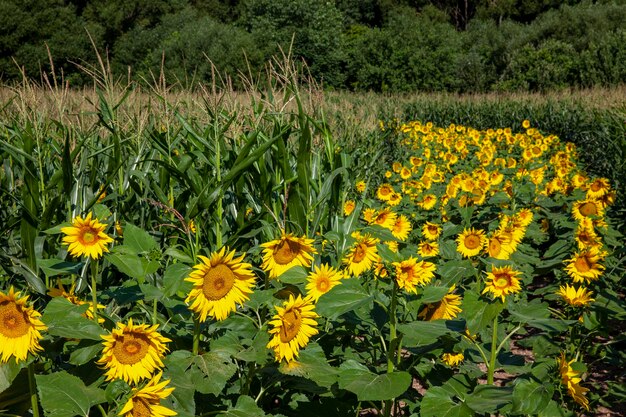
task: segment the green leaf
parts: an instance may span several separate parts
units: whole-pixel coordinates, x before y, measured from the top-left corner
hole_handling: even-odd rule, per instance
[[[490,385],[478,385],[471,394],[465,398],[465,402],[471,409],[480,414],[489,413],[493,413],[500,409],[512,401],[513,389],[510,387],[501,387]]]
[[[434,303],[439,301],[446,295],[450,288],[445,287],[429,285],[424,288],[423,292],[422,299],[421,298],[422,303]]]
[[[296,285],[305,283],[308,275],[308,271],[303,266],[297,265],[292,267],[279,276],[278,279],[279,281],[284,283]]]
[[[189,274],[193,270],[188,266],[181,263],[177,263],[169,265],[165,272],[163,278],[163,291],[165,296],[170,297],[176,294],[179,289],[186,283],[184,280]]]
[[[101,336],[104,332],[102,328],[93,321],[83,316],[89,306],[88,304],[78,306],[71,303],[66,299],[62,297],[54,297],[47,305],[42,316],[42,320],[48,327],[48,333],[53,336],[57,336],[72,339],[88,339],[101,341]]]
[[[324,387],[329,388],[337,381],[338,369],[330,366],[324,352],[318,344],[311,342],[305,349],[301,351],[297,361],[292,362],[288,365],[281,364],[279,371],[284,374],[306,378],[314,382],[318,385]]]
[[[467,327],[470,333],[473,334],[485,329],[492,324],[494,318],[503,310],[504,306],[499,299],[495,300],[492,302],[486,302],[480,299],[478,294],[474,291],[466,291],[464,294],[462,306],[463,314],[466,319]]]
[[[83,416],[88,417],[90,408],[95,405],[106,401],[104,391],[98,388],[85,386],[81,379],[64,371],[44,375],[35,375],[37,388],[41,404],[46,413],[46,417],[66,417]]]
[[[51,259],[38,259],[37,262],[39,268],[43,271],[46,276],[50,277],[63,274],[80,274],[80,271],[84,264],[80,262],[77,263],[64,261],[57,259],[53,258]]]
[[[475,277],[476,273],[476,268],[472,264],[470,260],[450,260],[441,265],[438,265],[437,270],[438,275],[441,277],[443,282],[448,286],[461,282],[465,278]]]
[[[261,408],[259,408],[255,401],[251,397],[243,395],[245,396],[239,396],[235,407],[231,407],[226,411],[222,413],[218,414],[218,416],[241,417],[265,417],[266,415]]]
[[[401,396],[410,386],[412,379],[410,374],[404,371],[400,371],[378,375],[373,373],[366,369],[355,369],[357,368],[343,369],[340,368],[339,376],[339,387],[352,392],[356,394],[359,401],[372,401],[387,400]]]
[[[429,345],[437,341],[438,338],[446,334],[464,331],[464,327],[461,322],[438,320],[433,321],[415,321],[408,323],[398,325],[397,329],[404,335],[403,340],[404,345],[413,347]]]
[[[167,379],[171,380],[169,386],[175,388],[171,396],[177,403],[178,411],[183,411],[191,415],[195,415],[195,408],[196,410],[194,395],[195,397],[196,387],[192,379],[192,373],[187,371],[193,360],[192,352],[179,350],[171,353],[165,357],[163,361],[166,368],[164,372],[163,380]]]
[[[553,385],[549,384],[542,384],[528,380],[520,380],[515,386],[513,392],[513,402],[512,413],[517,414],[536,415],[543,411],[548,405],[552,397],[554,389]]]
[[[22,362],[18,363],[14,361],[10,361],[6,363],[0,364],[0,393],[4,391],[10,387],[12,382],[19,373],[22,367]]]
[[[117,267],[118,270],[128,276],[143,281],[147,275],[154,272],[158,269],[159,265],[158,261],[150,261],[137,255],[130,253],[122,253],[124,247],[120,246],[116,248],[116,250],[106,255],[107,260]]]
[[[448,391],[441,387],[436,386],[428,389],[421,402],[420,415],[422,417],[470,417],[474,415],[473,411],[463,402],[455,402]]]
[[[372,298],[362,286],[360,280],[355,278],[341,280],[341,284],[333,288],[320,299],[316,306],[316,312],[321,315],[330,319],[334,319],[347,312],[358,308],[361,306],[372,302]]]
[[[87,363],[99,354],[103,348],[102,343],[98,342],[95,343],[91,341],[88,342],[84,341],[79,344],[79,347],[71,352],[70,356],[69,363],[79,366]]]
[[[124,225],[124,245],[127,246],[137,253],[145,253],[157,248],[157,243],[149,233],[142,229],[131,224],[128,223]]]
[[[222,392],[230,378],[234,375],[237,370],[237,366],[227,357],[213,352],[209,352],[205,354],[193,357],[193,362],[191,370],[192,374],[192,379],[197,391],[203,394],[211,394],[218,396]]]
[[[512,303],[509,309],[512,319],[512,321],[521,323],[544,330],[558,332],[563,332],[569,329],[571,324],[576,322],[572,320],[565,320],[549,318],[550,313],[548,304],[535,299],[528,303],[520,302],[516,303]]]

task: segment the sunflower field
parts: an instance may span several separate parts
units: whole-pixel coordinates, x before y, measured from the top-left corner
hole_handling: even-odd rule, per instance
[[[246,113],[205,100],[201,119],[157,97],[153,105],[164,110],[128,121],[122,110],[131,90],[117,97],[100,90],[93,104],[93,121],[41,119],[33,107],[18,117],[3,117],[0,136],[0,416],[82,416],[423,416],[554,416],[597,415],[624,410],[624,363],[624,242],[611,211],[620,191],[606,178],[589,175],[577,147],[523,119],[484,130],[462,125],[437,126],[427,121],[388,119],[362,136],[360,144],[336,138],[325,116],[309,111],[296,85],[287,85],[275,96],[267,92],[254,100]]]

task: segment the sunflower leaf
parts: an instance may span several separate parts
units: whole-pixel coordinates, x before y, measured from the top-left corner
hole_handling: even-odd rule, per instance
[[[106,401],[104,391],[98,388],[85,386],[81,379],[64,371],[60,371],[47,375],[36,375],[35,378],[41,404],[46,413],[46,417],[60,417],[89,416],[89,411],[92,406],[102,403]]]
[[[237,403],[234,407],[230,407],[227,411],[221,413],[217,416],[247,417],[265,417],[266,415],[261,408],[260,409],[254,400],[248,396],[243,395],[238,397]]]
[[[345,313],[356,309],[365,304],[371,303],[373,298],[362,286],[359,279],[355,278],[351,278],[342,280],[340,285],[338,285],[322,296],[319,300],[316,306],[317,313],[330,319],[334,319]]]
[[[12,383],[15,378],[19,373],[22,367],[22,363],[15,363],[15,361],[10,361],[0,365],[0,393],[4,391],[10,387]]]
[[[101,340],[100,336],[103,332],[101,328],[91,320],[83,316],[89,307],[89,304],[78,306],[71,303],[66,299],[62,297],[54,297],[47,305],[42,316],[42,320],[48,327],[48,332],[50,335],[74,339],[80,339]]]
[[[348,369],[341,369],[339,376],[339,387],[356,394],[359,401],[372,401],[387,400],[398,397],[408,389],[411,382],[411,375],[403,371],[389,373],[378,375],[364,369],[350,368]]]

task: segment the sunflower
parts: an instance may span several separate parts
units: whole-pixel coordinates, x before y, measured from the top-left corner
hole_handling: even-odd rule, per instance
[[[402,195],[399,193],[393,192],[390,196],[388,201],[387,202],[388,205],[394,207],[400,204],[402,200]]]
[[[462,311],[460,307],[461,303],[461,296],[453,294],[456,285],[453,285],[448,292],[441,300],[433,303],[426,303],[424,308],[418,315],[418,317],[426,321],[438,320],[439,319],[450,320],[456,318],[458,314]]]
[[[424,241],[418,244],[418,254],[423,258],[435,256],[439,254],[439,246],[437,242],[432,242]]]
[[[411,171],[410,169],[406,167],[402,167],[401,172],[400,170],[400,175],[403,180],[406,180],[410,178],[411,176]]]
[[[287,234],[283,231],[282,236],[278,239],[260,245],[264,248],[263,253],[263,261],[261,268],[269,273],[269,278],[276,278],[292,267],[297,265],[306,267],[310,267],[313,257],[317,252],[313,245],[313,239],[309,239],[304,236],[299,238],[291,234]]]
[[[356,234],[356,241],[344,259],[343,263],[346,264],[349,274],[353,276],[358,276],[371,268],[378,258],[377,248],[376,244],[380,241],[376,238],[372,238],[369,234],[364,235]]]
[[[43,337],[40,332],[47,331],[47,326],[38,318],[42,315],[27,304],[28,296],[20,297],[20,292],[15,292],[13,287],[11,286],[7,294],[0,291],[0,363],[7,363],[12,355],[15,359],[16,363],[27,358],[28,352],[35,354],[43,349],[38,343]]]
[[[366,223],[371,224],[373,223],[375,218],[376,218],[377,213],[376,209],[372,208],[367,208],[363,210],[363,219],[364,219]]]
[[[601,239],[594,230],[593,223],[590,219],[586,219],[583,221],[579,222],[578,226],[575,232],[575,240],[577,244],[579,250],[583,250],[587,248],[593,247],[597,247],[598,249],[602,246]]]
[[[442,231],[442,227],[440,225],[429,222],[426,222],[422,229],[422,233],[424,237],[430,240],[435,240],[440,236]]]
[[[603,217],[604,211],[602,204],[594,200],[587,199],[574,202],[572,210],[574,219],[580,221],[588,217],[594,216],[599,217]]]
[[[512,243],[512,239],[503,233],[501,232],[495,232],[489,240],[486,249],[489,256],[496,259],[505,260],[509,259],[511,254],[515,251],[516,247]]]
[[[387,183],[380,185],[378,189],[377,190],[377,198],[382,201],[387,201],[390,197],[391,195],[394,191],[393,186],[390,184]]]
[[[422,199],[417,204],[422,208],[425,210],[429,210],[433,209],[437,202],[437,197],[433,194],[426,194],[428,195],[424,195]]]
[[[568,390],[569,395],[574,399],[574,401],[587,410],[589,410],[589,402],[585,395],[590,390],[580,385],[581,378],[579,372],[574,370],[571,366],[575,359],[568,361],[567,360],[563,351],[560,357],[557,361],[557,365],[558,365],[562,383]]]
[[[457,251],[465,257],[470,257],[478,255],[487,243],[487,239],[483,230],[471,228],[470,229],[466,229],[460,234],[456,240],[458,244]]]
[[[252,271],[252,266],[248,263],[243,262],[244,255],[235,258],[235,251],[228,252],[224,246],[221,251],[212,253],[210,258],[198,256],[202,262],[194,266],[194,269],[185,280],[191,282],[193,286],[185,301],[191,310],[199,314],[199,320],[204,323],[209,315],[218,320],[225,320],[236,308],[236,304],[242,305],[249,297],[255,282],[255,277]]]
[[[407,239],[409,233],[411,232],[412,228],[411,224],[407,217],[403,215],[399,215],[396,219],[391,230],[394,237],[398,239],[403,241]]]
[[[395,262],[391,264],[396,268],[396,280],[400,288],[404,289],[408,292],[417,293],[417,285],[426,285],[433,279],[436,266],[430,262],[420,261],[418,262],[416,258],[410,257],[409,259],[399,262]]]
[[[104,252],[108,252],[107,244],[111,243],[114,240],[104,232],[108,225],[100,223],[97,219],[92,219],[92,213],[89,213],[84,219],[79,216],[75,217],[71,226],[61,228],[61,232],[66,235],[62,240],[63,243],[69,245],[68,249],[71,255],[78,257],[84,255],[89,256],[93,259],[97,259],[101,257]]]
[[[366,183],[362,180],[358,180],[360,181],[357,181],[355,186],[356,190],[360,193],[362,193],[364,192],[366,188]]]
[[[149,326],[145,324],[137,325],[130,319],[128,324],[117,323],[117,328],[113,330],[111,334],[102,336],[104,346],[101,358],[96,362],[107,369],[105,375],[107,381],[119,378],[129,383],[137,384],[141,379],[150,378],[154,371],[163,367],[162,359],[167,349],[165,343],[172,341],[156,332],[158,325]]]
[[[459,365],[464,359],[464,354],[462,353],[453,354],[451,353],[444,353],[442,356],[442,361],[449,366],[453,367]]]
[[[484,294],[490,292],[496,297],[501,297],[502,301],[505,302],[505,296],[511,294],[521,291],[520,280],[518,277],[522,273],[514,270],[509,266],[499,267],[493,266],[492,271],[487,274],[488,281],[486,287],[481,294]]]
[[[354,210],[356,206],[355,201],[353,200],[347,200],[344,204],[344,214],[345,216],[349,216]]]
[[[598,199],[611,192],[611,187],[608,179],[604,178],[596,178],[592,183],[588,185],[587,190],[587,199]]]
[[[162,372],[158,372],[142,389],[133,388],[131,392],[131,396],[119,413],[118,416],[129,417],[165,417],[177,415],[176,412],[160,405],[160,401],[171,394],[174,388],[165,388],[170,381],[169,379],[161,382]]]
[[[306,286],[307,294],[311,296],[316,303],[321,296],[329,291],[334,287],[341,283],[342,273],[326,264],[323,264],[316,268],[314,267],[308,277],[308,282]]]
[[[47,294],[52,297],[62,297],[66,299],[71,303],[75,305],[82,305],[89,304],[88,308],[84,314],[85,317],[91,320],[95,319],[94,318],[93,310],[93,303],[81,300],[74,292],[74,286],[67,292],[60,281],[57,284],[57,288],[51,288]],[[107,307],[101,304],[97,304],[97,309],[104,309]],[[104,318],[98,317],[98,323],[104,323]]]
[[[597,280],[603,273],[605,267],[598,262],[602,259],[602,255],[597,247],[591,247],[587,249],[576,253],[573,258],[566,260],[567,264],[565,269],[569,276],[576,282],[589,282]]]
[[[398,215],[389,208],[385,208],[377,212],[373,223],[381,226],[390,230],[394,227]]]
[[[269,331],[271,338],[266,347],[274,350],[276,360],[279,362],[284,359],[288,362],[292,361],[298,356],[300,348],[305,347],[308,343],[310,338],[318,333],[316,319],[319,316],[315,313],[313,299],[309,296],[303,299],[299,294],[296,299],[291,293],[288,300],[284,303],[282,307],[275,306],[277,312],[269,322],[272,327]]]
[[[557,294],[561,296],[566,303],[572,306],[578,307],[581,306],[586,306],[596,299],[591,298],[592,292],[587,290],[584,286],[577,289],[574,287],[567,284],[565,286],[561,286]]]

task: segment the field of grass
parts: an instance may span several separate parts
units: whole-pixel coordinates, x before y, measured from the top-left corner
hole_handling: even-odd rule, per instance
[[[208,416],[328,416],[618,415],[625,412],[624,347],[624,179],[626,175],[626,92],[625,88],[536,95],[428,95],[394,96],[324,92],[300,79],[288,64],[270,69],[272,84],[238,92],[217,85],[181,92],[159,79],[149,85],[123,84],[93,70],[95,88],[75,91],[45,82],[0,87],[0,414],[10,416]]]

